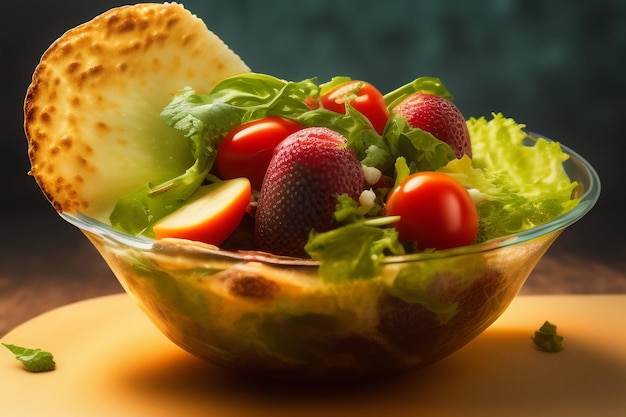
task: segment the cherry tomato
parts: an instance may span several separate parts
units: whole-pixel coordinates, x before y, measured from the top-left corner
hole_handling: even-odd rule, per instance
[[[386,214],[390,216],[400,216],[400,220],[395,225],[401,241],[415,241],[420,249],[444,249],[467,245],[471,244],[478,231],[478,214],[474,203],[468,192],[458,181],[446,174],[435,172],[420,172],[409,176],[393,189],[388,197],[386,205]]]
[[[289,135],[303,128],[298,122],[275,116],[267,116],[263,118],[248,122],[241,125],[229,132],[222,141],[218,149],[215,162],[216,174],[223,180],[243,177],[248,178],[253,189],[260,190],[268,166],[276,146]]]
[[[389,117],[389,112],[385,104],[383,96],[379,90],[369,83],[362,81],[352,80],[340,84],[334,87],[320,98],[323,107],[329,110],[342,114],[346,114],[346,101],[349,101],[351,106],[369,119],[376,131],[381,135]]]

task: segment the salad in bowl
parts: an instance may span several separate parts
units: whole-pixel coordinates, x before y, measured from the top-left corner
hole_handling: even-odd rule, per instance
[[[509,305],[543,254],[563,230],[588,213],[599,196],[599,180],[593,168],[580,156],[560,143],[527,131],[525,126],[500,113],[466,118],[441,80],[424,75],[387,93],[368,82],[341,75],[320,83],[315,77],[294,82],[251,71],[202,21],[177,3],[129,5],[113,9],[65,33],[42,56],[25,99],[25,125],[33,176],[48,199],[64,219],[81,229],[102,255],[130,296],[165,335],[187,351],[217,364],[245,373],[304,379],[357,379],[388,375],[431,364],[464,346],[493,322]]]

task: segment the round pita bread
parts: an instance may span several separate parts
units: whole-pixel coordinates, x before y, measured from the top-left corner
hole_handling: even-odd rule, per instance
[[[160,113],[180,89],[190,86],[200,93],[207,93],[220,81],[228,76],[250,71],[245,63],[197,18],[178,3],[142,4],[114,8],[66,32],[48,48],[35,70],[24,103],[24,127],[28,141],[32,175],[46,196],[58,211],[75,214],[81,212],[105,222],[118,199],[149,182],[158,183],[181,173],[181,161],[192,163],[187,140],[160,119]]]

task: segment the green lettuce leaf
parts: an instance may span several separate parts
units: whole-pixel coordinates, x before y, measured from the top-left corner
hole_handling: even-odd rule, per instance
[[[532,338],[534,344],[539,351],[554,353],[562,351],[563,349],[562,343],[564,338],[557,334],[557,326],[546,320],[543,325],[534,334]]]
[[[403,117],[397,116],[392,114],[384,133],[384,138],[390,150],[394,163],[400,157],[404,158],[410,174],[421,171],[434,171],[456,158],[454,152],[450,146],[424,130],[412,128]]]
[[[305,250],[313,259],[320,262],[318,273],[325,281],[336,282],[348,280],[370,278],[378,275],[384,255],[400,255],[405,253],[404,248],[398,241],[398,234],[395,228],[386,227],[396,221],[398,217],[383,217],[365,218],[370,209],[365,208],[345,194],[338,198],[337,208],[334,214],[340,227],[323,233],[311,232]]]
[[[15,357],[15,358],[21,362],[28,371],[33,372],[43,372],[55,369],[55,362],[51,353],[38,348],[36,349],[27,348],[11,344],[2,343]]]
[[[479,190],[482,199],[477,205],[479,216],[479,234],[477,242],[514,233],[540,225],[568,211],[577,204],[578,200],[570,198],[578,183],[571,181],[562,164],[569,157],[562,150],[559,143],[540,138],[535,141],[529,141],[523,125],[498,113],[490,121],[483,118],[470,118],[467,123],[471,138],[474,156],[472,160],[466,157],[452,160],[439,170],[453,176],[468,188]]]
[[[432,77],[420,77],[384,95],[385,102],[389,110],[391,111],[407,97],[417,92],[423,91],[432,93],[440,96],[448,100],[452,101],[453,97],[440,80],[440,79]]]
[[[344,83],[352,80],[351,77],[343,76],[335,76],[329,81],[320,85],[320,96],[321,96],[329,92],[331,89]]]
[[[351,223],[351,224],[323,233],[312,232],[305,249],[311,258],[320,262],[318,273],[325,281],[336,282],[371,278],[378,275],[384,255],[390,253],[399,255],[404,253],[404,249],[398,242],[396,229],[392,228],[373,227],[363,223]]]

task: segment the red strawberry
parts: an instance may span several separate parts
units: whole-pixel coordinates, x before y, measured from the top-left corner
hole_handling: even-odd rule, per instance
[[[438,139],[450,145],[457,158],[461,158],[466,153],[471,159],[472,153],[470,139],[465,119],[459,109],[450,101],[444,98],[434,94],[422,92],[418,92],[410,96],[393,109],[393,112],[407,119],[408,124],[415,128],[419,128],[430,133]]]
[[[276,147],[273,157],[266,172],[258,202],[255,221],[255,238],[257,249],[279,255],[306,257],[304,248],[311,230],[321,232],[330,230],[335,224],[333,213],[339,196],[345,193],[354,199],[358,198],[363,189],[364,181],[363,171],[359,161],[352,150],[346,146],[346,139],[341,135],[327,128],[314,127],[301,130],[289,136]]]

